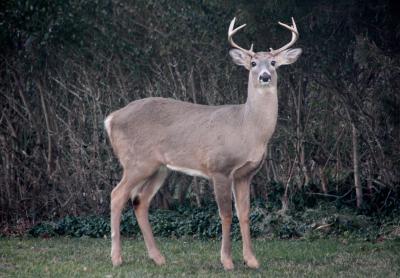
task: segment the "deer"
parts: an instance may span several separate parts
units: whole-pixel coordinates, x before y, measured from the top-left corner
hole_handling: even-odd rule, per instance
[[[150,202],[167,177],[170,170],[208,179],[212,183],[222,227],[222,242],[220,252],[220,260],[225,271],[234,269],[232,258],[230,232],[232,220],[232,194],[234,199],[242,237],[244,263],[250,268],[258,269],[260,265],[253,252],[250,235],[249,219],[250,201],[250,185],[252,179],[262,166],[266,157],[267,145],[275,130],[278,114],[277,67],[294,63],[303,51],[299,48],[290,48],[297,40],[299,35],[294,18],[291,26],[280,22],[278,24],[289,30],[292,35],[291,41],[279,49],[271,49],[266,52],[253,52],[253,43],[248,50],[241,47],[233,41],[233,36],[247,24],[234,28],[236,17],[229,24],[228,41],[233,48],[229,52],[234,63],[243,67],[249,71],[248,82],[247,99],[244,104],[232,104],[211,106],[185,102],[168,98],[152,97],[136,100],[107,116],[105,120],[105,128],[114,152],[123,168],[122,179],[111,193],[111,258],[113,266],[118,266],[122,263],[120,229],[121,213],[126,203],[131,199],[135,215],[143,237],[149,258],[157,265],[164,265],[166,261],[156,244],[148,218]]]

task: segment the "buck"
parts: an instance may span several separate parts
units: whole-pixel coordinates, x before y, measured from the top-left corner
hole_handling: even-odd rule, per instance
[[[189,175],[203,177],[212,181],[222,225],[221,263],[226,271],[234,268],[231,253],[230,231],[232,219],[232,191],[239,221],[243,244],[243,256],[245,264],[251,268],[259,268],[259,263],[253,253],[249,230],[250,182],[262,165],[266,156],[266,147],[275,129],[278,112],[277,79],[277,67],[295,62],[301,53],[302,49],[289,49],[298,38],[298,30],[292,17],[292,26],[277,22],[292,32],[291,42],[278,49],[265,52],[253,52],[253,44],[249,50],[242,48],[233,41],[233,36],[247,24],[234,28],[235,18],[229,23],[228,40],[233,48],[229,53],[235,63],[244,67],[249,71],[247,100],[245,104],[213,106],[201,105],[165,98],[146,98],[132,102],[123,108],[112,113],[105,119],[105,127],[115,154],[123,168],[123,178],[111,193],[111,234],[112,242],[111,255],[113,266],[122,264],[120,233],[120,223],[121,213],[127,201],[132,199],[135,215],[143,236],[149,257],[158,265],[165,264],[165,259],[156,245],[148,218],[148,211],[152,198],[162,185],[170,170],[182,172]]]

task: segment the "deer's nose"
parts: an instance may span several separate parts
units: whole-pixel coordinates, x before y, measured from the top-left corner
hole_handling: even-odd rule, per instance
[[[271,79],[271,75],[270,75],[266,72],[262,73],[259,77],[259,80],[263,82],[269,82]]]

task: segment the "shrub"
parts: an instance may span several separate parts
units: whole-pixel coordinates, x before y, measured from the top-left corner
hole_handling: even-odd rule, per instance
[[[374,240],[381,236],[397,237],[400,220],[394,216],[377,221],[373,217],[359,214],[354,210],[346,208],[338,209],[332,204],[328,203],[319,204],[318,207],[301,210],[290,211],[286,214],[281,214],[255,202],[249,216],[251,233],[253,237],[269,237],[285,239],[294,238],[308,238],[308,239],[340,236],[350,238],[355,238],[367,240]],[[214,204],[202,208],[196,208],[189,206],[179,206],[172,210],[155,210],[151,212],[149,218],[155,236],[162,237],[190,237],[202,239],[221,238],[221,225],[217,209]],[[85,236],[97,238],[110,235],[110,222],[108,217],[96,216],[88,216],[82,217],[68,216],[54,222],[43,222],[32,227],[28,233],[36,237],[46,237],[58,235],[77,237]],[[126,236],[141,236],[140,229],[131,209],[124,212],[121,221],[121,233]],[[237,217],[234,216],[232,226],[232,236],[235,241],[241,238],[240,229]]]

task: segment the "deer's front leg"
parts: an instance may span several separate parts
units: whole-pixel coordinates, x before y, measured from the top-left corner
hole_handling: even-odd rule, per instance
[[[250,198],[250,179],[241,179],[235,181],[234,186],[235,201],[235,205],[239,221],[241,231],[243,246],[243,255],[244,261],[248,267],[253,268],[259,268],[259,264],[253,253],[250,235],[249,220]]]
[[[234,267],[232,260],[230,232],[232,220],[232,198],[231,185],[232,181],[228,178],[224,176],[217,176],[213,178],[214,189],[216,198],[218,206],[222,225],[222,235],[221,258],[221,262],[225,270],[232,270]]]

